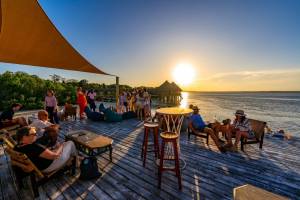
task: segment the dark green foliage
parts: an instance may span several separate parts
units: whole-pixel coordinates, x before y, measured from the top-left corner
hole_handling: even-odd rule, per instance
[[[108,95],[114,99],[115,93],[115,84],[109,85],[93,83],[88,83],[88,81],[84,79],[79,81],[73,79],[67,80],[58,75],[52,75],[50,80],[46,80],[42,79],[35,75],[30,75],[26,73],[22,72],[16,72],[14,73],[8,71],[0,75],[0,83],[1,87],[0,94],[0,110],[7,108],[13,103],[20,103],[24,105],[26,110],[33,109],[38,109],[43,108],[44,98],[46,94],[47,89],[51,89],[54,90],[56,98],[57,98],[59,105],[64,105],[68,96],[70,97],[71,103],[75,104],[76,98],[76,88],[79,86],[86,90],[90,89],[94,89],[98,94],[96,99],[100,99],[104,96],[100,96],[100,94],[105,96]],[[132,89],[128,86],[120,86],[120,90],[129,90]]]

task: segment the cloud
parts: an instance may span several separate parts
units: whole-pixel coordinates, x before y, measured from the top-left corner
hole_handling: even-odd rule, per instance
[[[205,78],[201,78],[194,82],[193,87],[194,90],[222,91],[292,91],[300,91],[300,69],[285,69],[281,70],[268,70],[246,71],[231,72],[221,73],[215,74],[209,77]]]
[[[265,78],[270,79],[268,78],[282,77],[293,76],[297,75],[299,77],[300,73],[300,69],[288,69],[286,70],[271,70],[251,71],[241,71],[235,72],[219,73],[211,76],[207,78],[203,78],[199,79],[199,81],[218,80],[225,80],[233,78],[242,79],[256,79]]]

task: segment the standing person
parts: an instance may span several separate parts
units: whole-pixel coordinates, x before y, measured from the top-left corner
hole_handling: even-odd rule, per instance
[[[77,90],[77,103],[79,107],[80,111],[79,113],[80,115],[80,119],[83,119],[84,118],[83,115],[85,108],[87,105],[87,100],[84,92],[83,92],[81,87],[78,87]]]
[[[47,94],[45,98],[45,103],[44,108],[48,113],[50,121],[50,122],[54,124],[54,123],[58,124],[59,123],[57,115],[57,100],[55,96],[54,95],[54,91],[52,90],[47,90]]]
[[[87,96],[89,104],[89,105],[92,111],[93,109],[94,113],[96,110],[96,106],[95,102],[96,92],[92,89],[88,92]]]
[[[138,91],[137,95],[136,96],[136,105],[137,109],[136,110],[137,114],[137,118],[142,120],[143,118],[143,106],[144,102],[143,93],[142,91]]]
[[[130,97],[130,111],[136,112],[136,93],[133,91]]]
[[[144,114],[145,120],[147,117],[151,117],[151,113],[150,102],[150,96],[146,89],[144,89],[143,92],[144,103],[143,106],[144,110]]]
[[[13,118],[15,112],[19,111],[22,107],[22,104],[16,103],[15,103],[11,105],[11,107],[7,110],[5,110],[1,113],[0,118],[0,128],[3,128],[15,125],[26,126],[28,125],[26,119],[23,117],[21,117]]]
[[[125,90],[123,93],[123,100],[124,112],[128,112],[128,106],[127,93]]]

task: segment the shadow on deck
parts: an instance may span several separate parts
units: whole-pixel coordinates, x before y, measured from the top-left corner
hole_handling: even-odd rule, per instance
[[[284,141],[273,138],[266,138],[262,151],[255,145],[246,145],[245,152],[220,154],[215,145],[210,143],[208,147],[202,139],[192,137],[188,142],[186,133],[181,133],[181,156],[185,158],[187,165],[186,169],[182,171],[182,177],[183,191],[178,191],[177,180],[173,173],[167,172],[163,174],[161,190],[157,188],[157,168],[154,162],[154,157],[148,153],[146,167],[142,168],[142,162],[140,158],[143,133],[142,123],[136,120],[130,120],[112,124],[87,121],[69,121],[62,123],[61,140],[68,131],[84,129],[114,138],[113,162],[109,163],[109,154],[105,153],[98,157],[98,164],[103,174],[98,180],[84,181],[78,180],[78,175],[74,177],[65,175],[52,179],[40,189],[41,199],[150,199],[232,199],[233,188],[247,183],[290,198],[295,199],[300,198],[300,140]],[[0,190],[2,199],[33,199],[29,189],[17,192],[12,177],[12,172],[9,166],[9,160],[0,148],[0,171],[1,181]]]

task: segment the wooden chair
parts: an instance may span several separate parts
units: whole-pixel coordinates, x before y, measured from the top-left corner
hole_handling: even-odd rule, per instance
[[[66,106],[65,105],[65,110],[64,117],[65,121],[68,117],[69,116],[71,116],[72,120],[74,118],[76,121],[77,107],[70,104]]]
[[[252,144],[259,143],[259,148],[262,149],[263,144],[264,134],[265,128],[267,123],[265,122],[253,119],[249,119],[249,120],[251,127],[255,134],[255,137],[251,138],[247,138],[243,137],[241,139],[241,150],[244,151],[244,145],[248,144]]]
[[[191,124],[189,122],[188,129],[188,140],[190,139],[190,135],[194,135],[198,137],[206,138],[206,143],[208,146],[209,142],[209,133],[200,132],[196,133],[197,132]]]
[[[18,185],[21,189],[23,186],[22,181],[24,177],[30,176],[31,183],[33,192],[35,198],[39,196],[38,187],[47,181],[47,180],[58,172],[66,168],[59,169],[56,171],[47,174],[40,171],[31,161],[25,154],[18,152],[14,150],[16,143],[12,138],[8,136],[9,137],[4,137],[3,139],[6,144],[6,146],[5,150],[8,154],[10,157],[12,168],[14,170],[16,177]],[[70,170],[72,175],[76,174],[75,173],[76,162],[76,158],[74,157],[67,162],[67,167],[70,162],[72,164],[70,168],[67,170]]]

